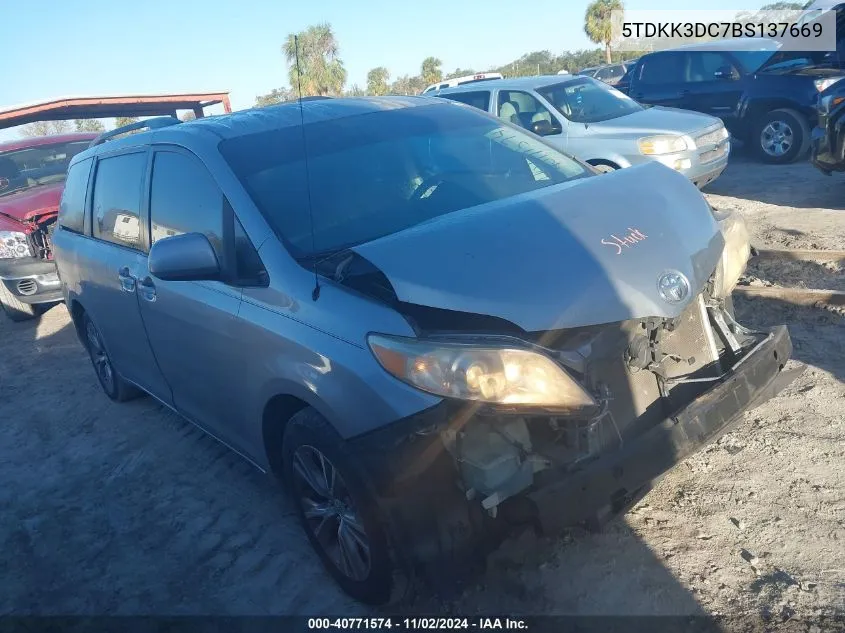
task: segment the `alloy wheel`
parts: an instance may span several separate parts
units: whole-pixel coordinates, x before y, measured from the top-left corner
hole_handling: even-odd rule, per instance
[[[102,342],[101,336],[92,322],[89,319],[86,325],[86,333],[88,344],[89,353],[96,372],[103,386],[108,393],[112,393],[115,387],[114,372],[109,358],[106,352]]]
[[[343,477],[329,459],[313,446],[304,445],[297,448],[293,457],[293,471],[298,499],[309,529],[328,557],[342,574],[355,581],[363,581],[369,576],[371,565],[370,543],[360,515],[357,511]]]
[[[763,150],[767,154],[774,157],[782,157],[792,148],[794,141],[794,134],[792,128],[787,122],[780,120],[775,120],[769,122],[762,130],[760,136],[760,143]]]

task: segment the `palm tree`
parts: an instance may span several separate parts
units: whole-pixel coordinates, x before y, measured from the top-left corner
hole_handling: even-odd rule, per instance
[[[296,91],[299,86],[303,96],[324,96],[341,94],[348,74],[338,56],[338,45],[330,24],[324,23],[310,26],[306,30],[296,34],[289,34],[283,48],[289,69],[290,86]],[[299,63],[297,67],[297,55]]]
[[[384,67],[380,66],[370,70],[367,75],[367,94],[374,96],[379,96],[387,94],[389,90],[389,71]]]
[[[612,62],[611,51],[611,12],[615,10],[622,11],[624,7],[621,0],[594,0],[587,8],[585,15],[585,20],[584,29],[586,34],[592,42],[599,44],[603,44],[605,48],[605,57],[608,64]]]
[[[442,63],[440,59],[433,57],[428,57],[422,62],[421,71],[421,77],[425,86],[441,81],[442,77],[441,67]]]

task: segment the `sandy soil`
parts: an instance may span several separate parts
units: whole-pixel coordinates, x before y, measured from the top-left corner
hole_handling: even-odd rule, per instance
[[[278,485],[148,398],[117,406],[103,396],[63,306],[52,309],[37,323],[12,324],[0,318],[0,413],[5,439],[0,445],[0,614],[315,614],[361,615],[371,612],[342,595],[323,572],[305,540]],[[459,596],[446,600],[426,599],[400,609],[410,612],[442,610],[466,614],[763,614],[779,620],[845,611],[845,316],[834,310],[790,307],[777,301],[737,300],[739,319],[752,327],[788,322],[795,345],[793,366],[805,362],[808,370],[782,394],[747,415],[734,432],[670,472],[632,512],[597,533],[574,532],[556,540],[524,535],[507,543],[490,561],[488,572]],[[824,177],[806,164],[772,167],[737,159],[707,193],[713,204],[737,208],[748,218],[757,246],[845,249],[845,176]],[[753,277],[772,283],[843,284],[841,268],[803,265],[753,270]]]

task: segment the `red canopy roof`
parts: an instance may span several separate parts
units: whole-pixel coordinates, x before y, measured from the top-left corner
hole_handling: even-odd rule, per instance
[[[225,112],[231,111],[228,91],[211,93],[164,94],[146,95],[124,95],[89,97],[68,97],[8,107],[0,109],[0,129],[21,125],[37,121],[54,120],[87,119],[119,117],[141,117],[175,115],[177,110],[192,110],[198,118],[204,115],[203,109],[210,106],[222,104]]]

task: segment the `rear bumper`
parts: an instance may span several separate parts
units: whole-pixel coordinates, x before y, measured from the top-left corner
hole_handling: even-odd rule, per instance
[[[35,304],[57,302],[63,300],[60,281],[58,277],[56,266],[54,262],[28,258],[7,260],[0,260],[0,281],[20,302],[28,304]]]
[[[635,495],[675,465],[725,433],[742,414],[778,392],[793,376],[780,373],[793,348],[786,326],[779,326],[742,358],[732,371],[670,418],[663,420],[618,450],[600,455],[574,470],[559,468],[535,473],[534,485],[515,499],[522,499],[519,512],[525,517],[526,503],[531,522],[549,532],[624,509]],[[455,573],[495,547],[507,526],[489,517],[476,501],[468,500],[462,488],[460,476],[439,435],[446,428],[459,429],[478,412],[472,405],[446,402],[377,431],[349,440],[349,445],[371,484],[384,523],[389,526],[397,551],[407,563],[435,572],[438,581]]]

